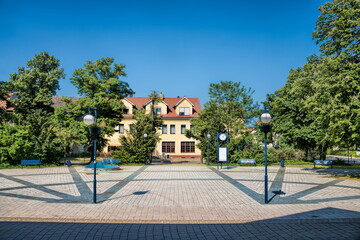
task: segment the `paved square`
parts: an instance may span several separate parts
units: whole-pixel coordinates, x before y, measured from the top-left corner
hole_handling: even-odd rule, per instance
[[[235,225],[235,233],[245,224],[268,222],[274,224],[309,224],[314,227],[311,223],[322,224],[327,223],[331,232],[331,224],[348,226],[352,237],[356,239],[360,234],[357,230],[360,226],[360,181],[329,177],[332,172],[342,170],[334,169],[321,169],[286,167],[269,167],[269,185],[271,202],[264,205],[264,167],[235,167],[220,169],[199,165],[168,164],[169,165],[123,166],[120,171],[98,171],[97,197],[98,203],[92,205],[93,172],[80,167],[32,168],[0,170],[0,221],[10,226],[11,221],[24,222],[65,222],[143,224],[161,224],[165,228],[170,225],[184,226],[188,235],[193,224],[222,224],[220,229]],[[204,225],[197,230],[203,232],[207,225]],[[282,194],[272,194],[273,190]],[[230,234],[227,239],[234,238]]]

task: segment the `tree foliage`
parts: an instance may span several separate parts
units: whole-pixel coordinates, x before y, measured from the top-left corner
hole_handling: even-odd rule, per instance
[[[286,143],[291,144],[308,152],[313,150],[317,151],[321,158],[325,158],[326,150],[332,146],[352,146],[359,142],[360,138],[359,122],[360,116],[360,61],[359,54],[360,46],[359,42],[360,18],[360,1],[342,0],[335,0],[320,7],[321,15],[318,19],[316,29],[313,36],[320,45],[322,56],[311,56],[305,65],[294,70],[291,70],[286,85],[268,98],[273,116],[274,130],[283,137]]]
[[[228,132],[230,137],[230,144],[229,149],[231,154],[235,151],[238,146],[242,144],[249,133],[247,125],[252,122],[254,116],[258,115],[258,105],[253,100],[251,96],[253,92],[250,88],[246,88],[237,82],[227,81],[222,81],[219,83],[210,84],[209,93],[210,100],[204,104],[204,109],[199,114],[199,118],[195,118],[190,121],[194,128],[193,130],[186,133],[187,137],[196,139],[200,141],[198,147],[202,150],[203,154],[208,152],[207,151],[208,144],[210,148],[210,157],[211,161],[215,161],[216,157],[216,134],[219,132]],[[207,136],[208,132],[211,136],[210,140],[208,140]]]
[[[12,90],[18,93],[18,97],[13,100],[15,113],[25,115],[29,114],[29,111],[35,109],[41,109],[47,112],[53,113],[52,98],[60,88],[59,85],[59,80],[65,77],[63,69],[59,68],[61,62],[53,56],[45,52],[43,52],[34,56],[34,59],[28,61],[26,67],[19,67],[17,72],[10,75],[10,83],[14,86]]]
[[[52,117],[58,144],[62,152],[63,157],[66,157],[72,151],[74,146],[79,146],[84,145],[87,141],[87,129],[85,128],[81,118],[77,117],[82,113],[77,105],[77,103],[66,97],[63,97],[62,100],[65,104],[55,107],[55,111],[53,117]]]
[[[72,112],[76,114],[76,118],[79,118],[85,114],[89,107],[96,108],[98,113],[98,122],[102,123],[102,131],[99,137],[99,150],[101,150],[105,145],[107,141],[107,136],[111,136],[115,131],[115,127],[120,121],[122,117],[122,113],[125,107],[121,100],[122,99],[131,95],[134,93],[127,82],[120,80],[120,78],[127,76],[124,71],[125,65],[115,64],[113,58],[102,58],[94,62],[88,60],[84,67],[85,68],[75,70],[71,79],[72,83],[78,88],[78,93],[82,96],[76,103]],[[91,147],[92,139],[89,133],[88,138],[88,142]]]
[[[26,126],[17,125],[13,125],[6,123],[0,125],[0,164],[7,165],[14,165],[19,164],[21,160],[26,159],[31,159],[34,155],[34,143],[31,139],[31,133]]]
[[[17,72],[10,75],[10,79],[9,83],[15,93],[11,102],[14,108],[14,115],[16,127],[10,128],[14,135],[19,134],[24,137],[24,144],[29,141],[32,147],[31,151],[23,152],[22,157],[27,158],[33,157],[41,159],[44,163],[57,161],[59,154],[59,149],[56,143],[56,137],[53,122],[51,117],[54,111],[52,104],[52,98],[56,93],[59,88],[59,79],[64,78],[63,69],[59,68],[60,64],[59,60],[45,52],[36,55],[32,60],[28,61],[26,67],[19,67]],[[18,141],[9,144],[9,149],[16,149]],[[10,156],[10,163],[20,159]],[[30,150],[24,146],[24,149]]]
[[[345,56],[359,59],[360,53],[360,2],[357,0],[333,0],[333,2],[329,2],[320,7],[321,14],[317,21],[315,31],[313,32],[313,36],[320,45],[321,52],[326,56]]]
[[[162,125],[162,119],[158,117],[154,116],[150,113],[146,115],[145,110],[140,110],[135,113],[134,116],[135,123],[131,127],[130,131],[126,130],[126,135],[121,135],[120,140],[121,146],[113,152],[113,156],[122,159],[123,162],[134,163],[144,163],[150,158],[151,154],[155,149],[157,144],[160,140],[159,134],[157,131]],[[145,138],[144,134],[148,134]]]

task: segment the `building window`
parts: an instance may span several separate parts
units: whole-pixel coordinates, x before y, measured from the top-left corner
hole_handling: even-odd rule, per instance
[[[167,125],[162,125],[162,134],[167,134]]]
[[[170,134],[175,134],[175,125],[170,125]]]
[[[193,131],[194,130],[194,126],[192,125],[190,125],[190,131]]]
[[[175,142],[162,142],[162,152],[169,153],[175,153]]]
[[[129,126],[129,130],[131,133],[134,129],[134,124],[130,124]]]
[[[181,125],[181,134],[185,134],[186,129],[186,125]]]
[[[115,128],[115,131],[121,133],[121,134],[124,133],[124,124],[120,124],[116,126],[118,127]]]
[[[129,108],[127,105],[125,109],[122,109],[122,114],[129,114]]]
[[[179,115],[190,115],[190,108],[188,107],[180,107],[179,110]]]
[[[161,109],[162,108],[158,107],[156,108],[155,109],[155,114],[157,115],[161,115]]]
[[[195,142],[181,142],[181,152],[184,153],[194,153],[195,151]]]

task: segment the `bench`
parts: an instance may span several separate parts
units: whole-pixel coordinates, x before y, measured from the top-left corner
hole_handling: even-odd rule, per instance
[[[254,164],[256,167],[256,159],[239,159],[238,161],[239,165],[240,165],[244,163],[250,164]]]
[[[102,163],[107,164],[119,164],[122,162],[118,159],[108,158],[109,159],[104,159],[103,158]]]
[[[39,165],[39,169],[40,168],[41,162],[40,160],[21,160],[21,163],[22,169],[24,165]]]
[[[333,161],[329,160],[314,160],[314,169],[316,165],[318,165],[331,166],[332,169],[333,167]]]

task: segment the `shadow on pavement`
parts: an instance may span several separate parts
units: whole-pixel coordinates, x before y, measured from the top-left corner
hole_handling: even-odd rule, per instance
[[[0,239],[97,239],[204,239],[208,240],[213,239],[342,239],[351,240],[360,238],[360,213],[351,211],[333,208],[325,208],[323,209],[271,219],[244,223],[200,223],[196,224],[162,223],[87,223],[65,222],[21,221],[4,221],[0,222]]]

